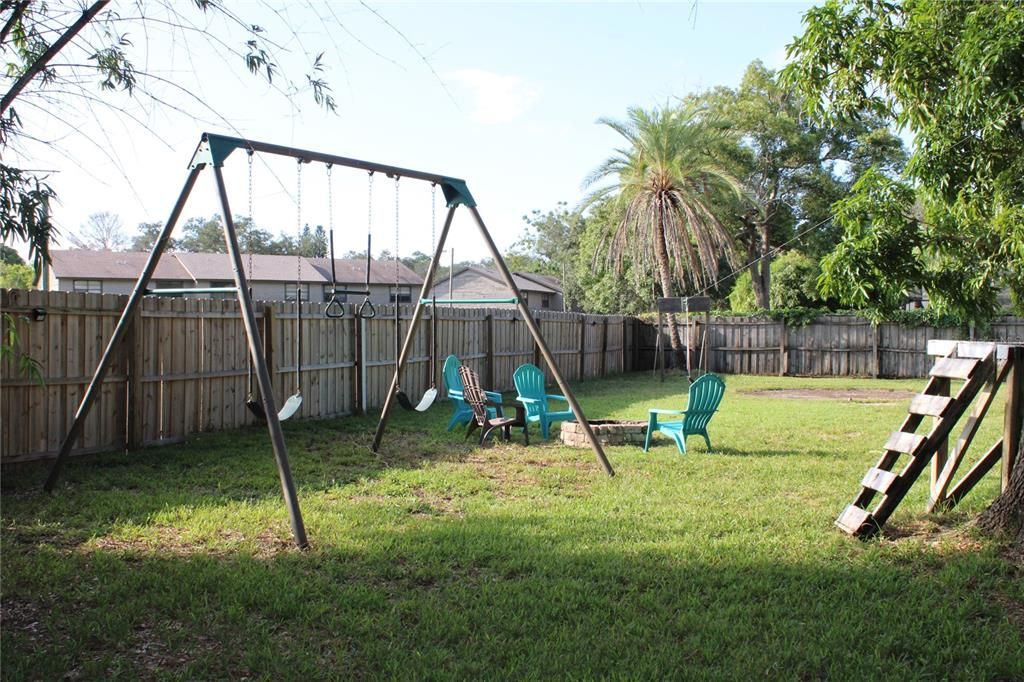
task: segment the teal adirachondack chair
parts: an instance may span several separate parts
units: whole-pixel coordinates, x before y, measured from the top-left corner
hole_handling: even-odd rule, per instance
[[[575,416],[571,410],[565,410],[555,411],[550,409],[549,401],[569,402],[564,396],[555,394],[545,394],[545,380],[543,372],[533,364],[524,364],[517,368],[513,375],[514,384],[518,393],[517,400],[523,403],[526,410],[527,422],[535,422],[540,425],[541,435],[545,440],[549,438],[550,424],[559,421],[574,420]]]
[[[461,362],[455,355],[448,355],[443,365],[443,379],[446,392],[453,405],[453,412],[446,429],[450,431],[458,425],[467,424],[475,419],[472,407],[466,403],[464,396],[464,385],[459,373]],[[502,394],[484,390],[486,399],[497,404],[502,404]],[[494,417],[497,413],[493,407],[487,408],[490,417]]]
[[[707,425],[718,408],[724,394],[725,385],[722,379],[712,374],[705,374],[692,383],[689,390],[687,410],[671,410],[654,408],[649,410],[648,426],[643,449],[646,453],[649,449],[652,435],[656,430],[673,438],[681,454],[686,453],[686,438],[691,435],[702,435],[710,452],[711,443],[707,430]],[[682,415],[682,419],[668,422],[659,422],[659,415]]]

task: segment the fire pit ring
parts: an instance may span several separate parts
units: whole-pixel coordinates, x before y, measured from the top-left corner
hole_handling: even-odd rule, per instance
[[[647,423],[640,421],[610,420],[590,420],[589,424],[598,442],[603,446],[630,445],[638,445],[642,446],[647,432]],[[561,422],[560,439],[563,444],[575,447],[589,447],[590,443],[581,425],[575,421]]]

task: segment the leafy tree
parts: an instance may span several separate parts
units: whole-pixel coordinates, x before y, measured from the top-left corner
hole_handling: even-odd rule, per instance
[[[740,182],[710,155],[723,144],[721,128],[700,109],[692,106],[672,107],[666,106],[649,111],[631,107],[626,121],[600,120],[622,136],[627,144],[594,170],[585,182],[588,186],[609,179],[611,183],[592,192],[587,199],[588,204],[607,197],[611,199],[619,221],[608,243],[607,254],[620,272],[625,262],[629,260],[638,272],[655,272],[662,296],[678,295],[677,283],[687,292],[696,293],[715,281],[721,256],[734,261],[732,239],[716,210],[717,206],[741,195]],[[671,334],[672,347],[679,357],[684,351],[674,323]]]
[[[226,253],[226,247],[224,239],[224,229],[220,215],[216,214],[209,218],[193,217],[186,220],[181,228],[182,236],[175,241],[175,248],[180,251],[206,253]],[[240,246],[242,250],[249,251],[250,241],[239,237]],[[241,244],[245,244],[244,248]]]
[[[128,238],[124,231],[120,217],[110,212],[99,212],[90,215],[78,234],[69,234],[69,240],[74,247],[81,249],[114,251],[123,250],[128,244]]]
[[[860,198],[851,197],[844,210],[852,217],[840,251],[832,260],[837,290],[848,301],[862,300],[873,289],[895,291],[909,286],[924,287],[938,309],[983,319],[997,311],[996,296],[1001,283],[1009,284],[1019,300],[1024,292],[1024,137],[1020,131],[1024,112],[1024,5],[1018,2],[944,3],[919,0],[905,3],[833,0],[806,13],[804,33],[789,47],[793,60],[783,74],[786,83],[802,92],[807,112],[823,122],[841,122],[863,110],[888,117],[913,134],[912,154],[902,188],[882,176],[873,178],[857,187]],[[912,245],[910,251],[893,249],[893,244]]]
[[[694,99],[728,122],[739,141],[738,146],[730,141],[720,155],[732,159],[734,172],[740,177],[751,203],[741,206],[736,216],[737,240],[745,249],[757,307],[768,308],[771,304],[771,259],[775,249],[792,238],[798,225],[819,226],[800,243],[810,245],[812,252],[829,249],[834,243],[828,218],[830,204],[843,196],[853,181],[872,164],[898,173],[906,159],[901,141],[887,129],[884,120],[867,113],[839,124],[822,125],[803,115],[803,102],[798,92],[779,83],[774,72],[758,60],[749,65],[738,88],[719,87]]]
[[[328,254],[328,246],[326,233],[324,229],[320,224],[314,230],[310,230],[308,223],[303,229],[297,245],[295,247],[299,255],[316,258],[325,258]]]
[[[160,234],[163,228],[163,223],[159,222],[145,222],[138,225],[138,234],[132,238],[130,249],[134,251],[148,252],[153,249]]]
[[[791,62],[784,72],[784,81],[802,93],[808,113],[823,121],[838,121],[864,110],[890,117],[913,134],[912,155],[902,184],[877,176],[864,179],[850,200],[838,208],[849,216],[847,234],[830,267],[841,276],[836,290],[852,300],[882,290],[880,298],[907,285],[924,286],[937,306],[985,317],[995,311],[995,282],[1007,282],[1020,301],[1024,290],[1024,124],[1024,4],[1007,0],[979,3],[948,3],[931,0],[911,0],[901,3],[873,0],[829,1],[805,14],[805,30],[790,47]],[[1009,531],[1024,545],[1024,436],[1008,488],[979,520],[983,527]]]
[[[0,262],[0,288],[31,289],[35,281],[35,273],[31,266],[21,264]]]
[[[604,200],[590,208],[579,235],[571,269],[564,292],[567,305],[580,308],[586,312],[604,314],[640,314],[654,310],[658,289],[657,272],[634,267],[630,261],[623,261],[619,267],[608,259],[608,246],[621,220],[612,200]]]
[[[772,260],[771,266],[771,288],[769,301],[771,309],[812,308],[828,308],[828,303],[818,291],[818,281],[821,271],[819,262],[799,251],[791,250]],[[730,309],[735,312],[748,313],[763,309],[755,298],[750,270],[741,273],[728,297]]]
[[[24,265],[25,261],[15,249],[6,245],[0,245],[0,263],[11,264]]]

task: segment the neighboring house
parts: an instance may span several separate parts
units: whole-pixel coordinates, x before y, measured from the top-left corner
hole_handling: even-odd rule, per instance
[[[100,293],[130,294],[149,257],[149,252],[122,252],[79,250],[51,250],[52,261],[45,287],[52,290]],[[328,301],[332,289],[330,260],[272,255],[243,254],[242,260],[255,300],[295,300],[297,284],[301,283],[303,300]],[[234,275],[228,254],[168,252],[161,257],[149,288],[185,288],[230,287],[234,285]],[[396,292],[395,262],[372,260],[371,265],[370,292],[373,303],[391,303]],[[365,290],[365,259],[335,259],[338,289]],[[411,301],[422,285],[422,278],[399,262],[397,294],[402,302]],[[188,297],[232,298],[233,294],[192,294]],[[361,302],[362,296],[351,295],[347,300]]]
[[[441,280],[433,288],[433,295],[439,298],[448,298],[451,290],[451,297],[457,299],[508,298],[512,294],[498,271],[480,267],[471,266],[456,269],[453,277]],[[514,272],[512,275],[526,305],[529,309],[563,311],[562,289],[559,278],[553,276]],[[480,304],[495,307],[511,307],[511,304]]]

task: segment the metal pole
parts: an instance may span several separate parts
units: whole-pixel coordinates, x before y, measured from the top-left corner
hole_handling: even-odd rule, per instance
[[[399,378],[410,352],[413,337],[424,308],[424,300],[437,269],[437,265],[455,213],[454,205],[449,210],[444,223],[441,235],[424,279],[420,295],[400,353],[398,363],[382,409],[371,448],[373,452],[378,452],[383,435],[395,398]],[[396,296],[396,307],[398,305]]]
[[[454,266],[454,248],[450,248],[450,260],[449,283],[449,299],[453,299],[453,288]],[[453,306],[453,304],[449,304],[450,310]]]
[[[288,509],[295,542],[301,550],[309,547],[289,465],[286,446],[281,428],[269,373],[260,349],[262,346],[237,241],[237,237],[221,168],[214,166],[214,171],[225,224],[225,243],[232,262],[238,297],[248,341],[250,355],[255,368],[268,427],[271,438],[283,495]]]
[[[614,471],[607,459],[603,450],[573,393],[561,373],[554,359],[526,305],[501,255],[493,241],[476,207],[470,206],[471,211],[494,261],[510,290],[515,293],[519,310],[533,336],[539,350],[550,369],[569,404],[577,421],[583,429],[599,461],[609,476],[614,476]]]
[[[63,442],[43,487],[48,493],[52,490],[59,476],[61,467],[81,432],[86,417],[105,376],[115,351],[119,345],[142,298],[173,230],[203,166],[198,166],[191,169],[183,188],[130,296],[127,304],[117,324],[77,411],[73,422]]]

